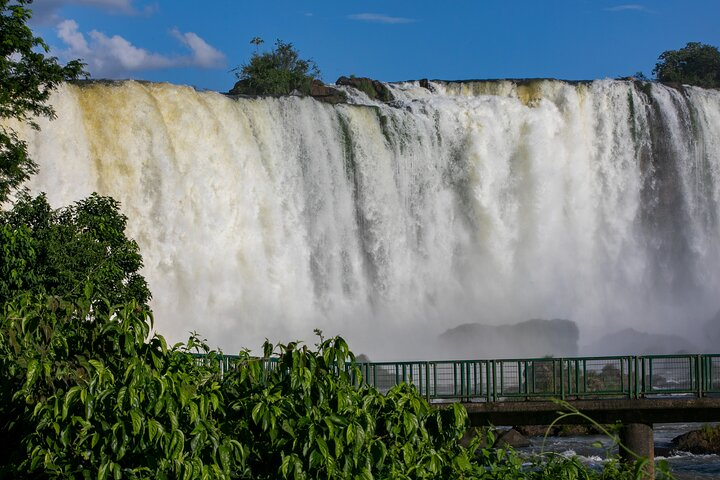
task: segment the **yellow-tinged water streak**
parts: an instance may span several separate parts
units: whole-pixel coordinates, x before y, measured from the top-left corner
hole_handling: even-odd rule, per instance
[[[141,245],[159,331],[176,341],[194,329],[227,351],[258,346],[263,339],[308,338],[314,327],[348,336],[357,350],[374,353],[375,360],[391,349],[415,351],[446,329],[466,322],[505,323],[540,317],[576,320],[584,336],[631,325],[646,331],[677,332],[681,323],[697,326],[720,307],[720,93],[692,88],[682,92],[657,85],[647,88],[629,82],[603,81],[576,85],[555,81],[434,84],[432,92],[412,83],[391,86],[398,100],[393,106],[380,104],[328,106],[308,98],[234,99],[185,87],[129,81],[62,86],[52,99],[59,118],[41,122],[41,132],[22,131],[40,168],[30,188],[47,192],[53,205],[64,205],[97,191],[117,198],[129,220],[129,232]]]

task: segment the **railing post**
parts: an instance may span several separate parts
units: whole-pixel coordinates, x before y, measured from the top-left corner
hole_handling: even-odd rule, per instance
[[[695,361],[696,365],[697,388],[698,390],[698,398],[702,398],[703,394],[703,386],[704,378],[703,373],[702,356],[698,354]]]
[[[478,364],[475,360],[472,365],[473,375],[474,388],[473,391],[473,396],[476,397],[482,394],[481,381],[479,383],[478,378]]]
[[[489,360],[484,362],[485,367],[486,385],[486,392],[487,402],[490,403],[492,402],[492,392],[491,377],[490,364]]]
[[[467,378],[466,380],[467,372],[467,364],[468,363],[464,362],[460,364],[460,401],[464,400],[467,393]]]
[[[575,395],[578,396],[580,392],[580,363],[578,359],[574,360],[575,368]]]
[[[491,361],[492,367],[492,389],[493,393],[492,398],[493,402],[497,401],[498,396],[497,387],[497,382],[496,361],[494,360]]]
[[[561,400],[565,400],[565,392],[564,371],[564,359],[560,358],[559,360],[560,368],[560,394]]]
[[[458,386],[457,371],[457,362],[453,362],[453,396],[457,397],[458,393],[458,389],[457,391]]]
[[[425,362],[425,375],[426,395],[426,399],[429,404],[431,399],[430,392],[430,364],[429,362]]]

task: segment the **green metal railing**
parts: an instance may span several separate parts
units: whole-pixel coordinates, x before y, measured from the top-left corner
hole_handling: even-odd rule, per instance
[[[633,399],[680,395],[700,397],[720,394],[720,354],[690,355],[618,356],[598,357],[475,360],[396,362],[370,362],[357,364],[361,376],[356,381],[368,384],[385,393],[400,383],[412,384],[429,401],[446,402],[450,401],[473,402],[526,401],[552,398],[569,399],[594,398],[626,398]],[[223,373],[234,368],[238,357],[230,355],[215,356]],[[265,369],[277,368],[276,359],[265,359]],[[207,361],[201,355],[200,361]]]

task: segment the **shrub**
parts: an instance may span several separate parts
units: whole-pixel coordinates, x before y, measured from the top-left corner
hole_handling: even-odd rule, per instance
[[[720,88],[720,53],[717,47],[696,42],[690,42],[683,49],[665,51],[659,57],[659,61],[653,70],[658,80],[665,82],[671,82],[695,85],[708,88]]]
[[[240,354],[234,367],[223,375],[217,352],[212,352],[195,334],[185,343],[169,347],[161,335],[151,335],[152,317],[148,310],[135,302],[99,309],[91,307],[99,302],[88,287],[85,297],[72,303],[41,295],[19,294],[4,305],[0,325],[0,478],[252,479],[393,479],[611,479],[636,478],[638,473],[610,461],[602,472],[589,469],[576,460],[556,455],[528,462],[510,449],[479,448],[482,439],[476,437],[466,449],[459,442],[469,425],[466,409],[457,403],[442,409],[429,405],[413,386],[401,384],[384,394],[362,383],[352,354],[342,338],[321,339],[314,350],[296,342],[275,346],[265,343],[264,358],[253,358],[247,351]],[[204,361],[193,355],[198,352],[204,354]],[[491,432],[486,445],[493,445]]]
[[[254,53],[249,62],[233,69],[239,81],[231,93],[258,95],[286,95],[296,90],[304,94],[309,94],[312,82],[320,77],[320,72],[316,64],[311,60],[300,59],[298,52],[292,44],[277,40],[273,49],[269,52],[260,54]],[[259,39],[255,38],[251,43],[259,45]]]

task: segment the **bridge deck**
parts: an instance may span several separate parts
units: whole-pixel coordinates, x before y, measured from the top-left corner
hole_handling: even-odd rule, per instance
[[[651,425],[657,423],[698,422],[713,422],[720,421],[720,398],[666,397],[667,398],[625,399],[597,399],[571,400],[566,402],[594,421],[603,424],[621,423],[626,424],[638,423]],[[563,407],[554,402],[544,401],[527,402],[464,403],[473,426],[495,425],[547,425],[557,420]],[[559,421],[560,424],[582,424],[589,422],[581,416],[571,416]]]

